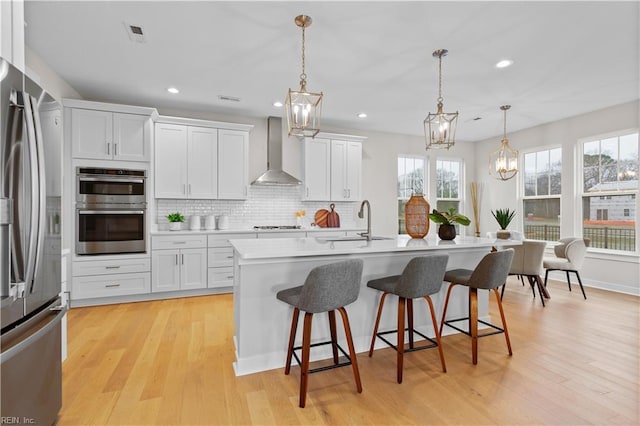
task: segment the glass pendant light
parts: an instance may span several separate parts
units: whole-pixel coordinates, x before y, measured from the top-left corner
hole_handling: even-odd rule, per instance
[[[296,25],[302,29],[302,72],[300,75],[300,89],[296,91],[289,89],[285,104],[288,124],[288,136],[313,137],[320,131],[320,122],[323,92],[317,93],[308,92],[306,88],[305,49],[305,29],[311,25],[312,21],[311,17],[304,15],[300,15],[295,18]]]
[[[499,108],[504,112],[504,132],[500,149],[490,154],[489,167],[490,174],[499,179],[505,181],[514,177],[518,171],[518,151],[513,149],[509,146],[509,142],[506,136],[506,115],[511,106],[509,105],[504,105]]]
[[[438,85],[437,113],[429,113],[427,117],[424,121],[426,144],[426,149],[437,148],[444,148],[448,149],[455,144],[455,132],[457,124],[458,112],[452,113],[443,112],[442,81],[442,57],[448,55],[448,50],[444,49],[440,49],[433,52],[433,57],[437,57],[439,61],[438,70]]]

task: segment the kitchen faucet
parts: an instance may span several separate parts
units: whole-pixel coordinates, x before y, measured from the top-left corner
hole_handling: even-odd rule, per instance
[[[369,201],[365,199],[365,200],[362,201],[358,215],[359,218],[364,218],[364,207],[366,203],[367,209],[367,232],[365,233],[360,233],[361,236],[366,237],[367,241],[371,241],[372,237],[371,232],[371,207]]]

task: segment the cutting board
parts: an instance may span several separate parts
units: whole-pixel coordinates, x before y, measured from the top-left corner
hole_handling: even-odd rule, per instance
[[[328,221],[329,211],[325,209],[320,209],[315,213],[314,220],[316,226],[323,227],[323,228],[328,226]]]
[[[340,226],[340,221],[338,213],[334,210],[335,206],[336,205],[332,203],[331,205],[330,203],[330,211],[328,214],[327,223],[327,227],[334,228],[339,228]]]

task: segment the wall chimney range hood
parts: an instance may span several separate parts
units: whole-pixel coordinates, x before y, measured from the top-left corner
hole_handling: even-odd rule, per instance
[[[263,186],[291,186],[300,185],[302,182],[291,175],[282,170],[282,147],[283,143],[282,134],[282,119],[279,117],[268,117],[267,161],[267,171],[252,182],[252,185]]]

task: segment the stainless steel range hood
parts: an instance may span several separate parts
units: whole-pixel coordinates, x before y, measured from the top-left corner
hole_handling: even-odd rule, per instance
[[[282,135],[282,119],[279,117],[268,117],[267,161],[267,171],[252,182],[252,185],[265,186],[291,186],[300,185],[302,182],[291,175],[282,170],[282,148],[283,144]]]

